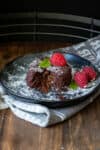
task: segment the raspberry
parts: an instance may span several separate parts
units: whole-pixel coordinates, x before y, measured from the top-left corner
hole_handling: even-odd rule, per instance
[[[86,73],[82,71],[78,71],[80,72],[76,72],[74,76],[74,79],[76,83],[79,87],[84,88],[88,83],[88,81]]]
[[[50,60],[52,65],[57,66],[64,66],[68,63],[67,62],[65,58],[62,54],[57,52],[58,53],[54,53],[51,57]]]
[[[96,73],[93,67],[87,66],[83,68],[83,70],[86,74],[88,78],[88,81],[94,80],[96,77]]]

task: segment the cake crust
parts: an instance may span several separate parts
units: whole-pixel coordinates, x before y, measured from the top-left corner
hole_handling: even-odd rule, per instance
[[[41,59],[36,59],[30,64],[29,69],[27,73],[26,78],[27,85],[31,88],[33,88],[42,92],[45,93],[49,92],[51,90],[56,91],[60,91],[66,89],[66,87],[70,84],[72,77],[71,71],[71,67],[67,64],[64,66],[54,66],[52,65],[46,68],[41,68],[39,65],[39,64],[41,61]]]

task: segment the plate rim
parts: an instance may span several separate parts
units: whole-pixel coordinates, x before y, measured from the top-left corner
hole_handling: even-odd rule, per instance
[[[91,91],[85,95],[84,95],[80,98],[81,97],[77,97],[73,99],[68,98],[70,99],[58,100],[49,100],[43,99],[45,100],[41,99],[41,100],[36,99],[36,100],[33,98],[32,98],[21,96],[18,94],[16,94],[5,85],[1,79],[2,79],[2,74],[6,67],[7,67],[17,60],[26,56],[37,54],[40,55],[38,54],[44,53],[46,52],[41,52],[39,53],[38,51],[37,53],[33,53],[21,56],[19,56],[6,64],[2,70],[0,72],[0,82],[5,89],[7,93],[11,95],[16,98],[16,97],[21,100],[21,99],[25,99],[21,101],[25,101],[24,100],[27,102],[32,103],[36,103],[37,101],[37,104],[47,103],[51,104],[56,103],[60,103],[58,104],[62,103],[66,103],[73,102],[77,100],[77,101],[81,99],[81,101],[83,101],[82,99],[86,100],[85,99],[86,97],[91,95],[91,94],[95,92],[95,90],[99,87],[100,83],[98,83],[98,85]],[[66,52],[61,52],[65,54],[70,54],[78,57],[84,60],[85,61],[86,61],[91,65],[97,70],[95,66],[88,60],[82,57],[81,56],[71,52],[68,52],[64,53]]]

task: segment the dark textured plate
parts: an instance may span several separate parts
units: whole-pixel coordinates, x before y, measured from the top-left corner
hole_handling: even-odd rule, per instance
[[[1,71],[0,76],[0,80],[5,89],[8,94],[14,97],[14,100],[17,100],[32,103],[41,104],[45,105],[49,107],[62,107],[77,104],[83,101],[91,94],[96,91],[97,88],[99,88],[100,78],[99,74],[96,68],[91,64],[91,62],[75,54],[71,53],[64,53],[64,55],[68,62],[72,67],[73,68],[77,69],[81,68],[86,65],[94,67],[94,69],[96,69],[97,75],[97,76],[96,80],[91,82],[91,84],[89,84],[87,88],[83,89],[79,88],[76,90],[62,91],[59,93],[54,91],[50,91],[50,92],[46,94],[42,93],[41,92],[34,89],[31,89],[27,86],[25,78],[26,78],[26,72],[27,74],[29,64],[36,58],[43,56],[47,56],[51,55],[52,52],[47,52],[49,53],[44,52],[46,53],[40,53],[32,54],[21,57],[19,57],[5,66],[3,70]]]

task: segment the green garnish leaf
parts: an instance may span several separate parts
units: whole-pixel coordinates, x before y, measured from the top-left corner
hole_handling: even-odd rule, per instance
[[[70,82],[69,88],[74,89],[72,90],[76,90],[78,87],[78,85],[74,82],[76,81],[71,81],[71,84]]]
[[[39,65],[41,68],[46,68],[50,66],[51,66],[50,59],[48,58],[46,58],[42,60]]]

